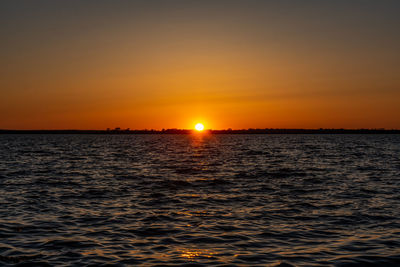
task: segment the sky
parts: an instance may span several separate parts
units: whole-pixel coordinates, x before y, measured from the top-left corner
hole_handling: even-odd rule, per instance
[[[400,1],[370,0],[301,1],[215,0],[183,1],[155,0],[137,1],[74,1],[33,1],[5,0],[0,2],[0,129],[102,129],[119,127],[135,129],[192,128],[200,121],[209,129],[284,128],[375,128],[400,129],[400,15]]]

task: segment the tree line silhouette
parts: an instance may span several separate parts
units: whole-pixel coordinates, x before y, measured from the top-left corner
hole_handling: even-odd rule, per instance
[[[244,129],[206,130],[202,132],[213,134],[400,134],[400,130],[396,129],[322,129],[324,128],[316,129],[276,129],[272,128],[258,129],[248,128],[250,129]],[[164,129],[160,130],[148,129],[139,130],[123,129],[118,127],[113,129],[99,130],[4,130],[0,130],[0,134],[190,134],[198,131],[188,129]]]

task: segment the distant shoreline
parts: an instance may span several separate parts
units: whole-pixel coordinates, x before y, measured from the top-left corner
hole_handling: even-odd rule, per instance
[[[400,134],[400,130],[394,129],[390,130],[382,129],[249,129],[233,130],[227,129],[229,130],[205,130],[204,133],[219,134]],[[114,129],[110,130],[0,130],[0,134],[103,134],[121,135],[138,134],[187,134],[198,133],[194,130],[180,129],[152,130],[135,130]]]

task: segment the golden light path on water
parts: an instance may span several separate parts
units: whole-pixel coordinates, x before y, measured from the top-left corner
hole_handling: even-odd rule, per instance
[[[207,249],[193,249],[186,248],[178,250],[181,253],[180,256],[189,260],[195,260],[195,259],[200,257],[207,258],[213,257],[213,252]]]

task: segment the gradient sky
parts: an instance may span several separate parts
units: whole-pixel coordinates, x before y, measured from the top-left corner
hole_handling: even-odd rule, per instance
[[[400,1],[321,1],[250,1],[205,1],[167,1],[99,1],[12,1],[0,1],[0,129],[101,129],[118,127],[135,129],[192,128],[198,120],[213,129],[236,128],[400,128]]]

